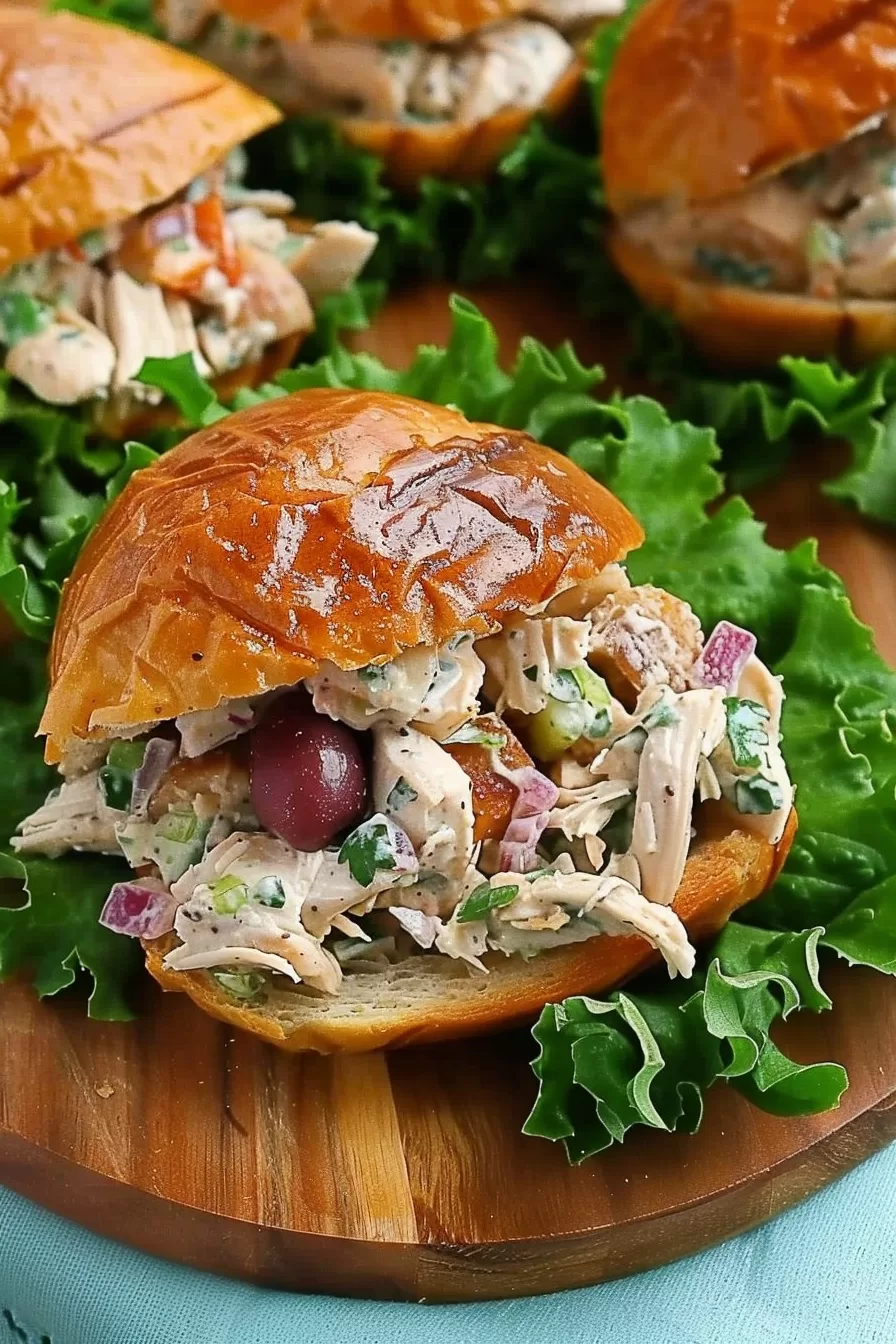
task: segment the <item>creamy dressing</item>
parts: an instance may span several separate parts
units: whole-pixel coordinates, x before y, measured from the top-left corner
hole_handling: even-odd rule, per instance
[[[344,973],[368,962],[357,947],[374,937],[376,965],[420,951],[457,958],[482,971],[488,951],[525,955],[598,936],[637,935],[662,954],[671,974],[690,975],[695,954],[673,905],[695,833],[695,807],[708,798],[725,802],[733,824],[776,843],[783,832],[794,794],[780,747],[782,687],[754,654],[728,687],[702,685],[702,633],[689,607],[657,589],[631,587],[616,574],[563,595],[565,614],[528,615],[477,641],[462,633],[442,646],[411,649],[390,662],[346,671],[325,663],[308,682],[253,700],[229,701],[179,718],[153,748],[163,773],[141,787],[142,813],[129,809],[132,771],[146,769],[140,740],[74,747],[60,791],[22,825],[16,849],[54,855],[73,847],[123,853],[136,871],[161,877],[177,904],[169,968],[239,976],[248,971],[278,975],[326,993],[337,993]],[[304,686],[317,710],[367,735],[369,813],[331,848],[304,853],[260,829],[252,810],[247,754],[231,744],[260,721],[269,700]],[[504,839],[475,843],[474,779],[451,752],[463,742],[480,749],[476,790],[511,783],[518,791]],[[546,761],[534,748],[544,734],[544,715],[583,709],[585,727]],[[628,709],[587,666],[594,658],[634,701]],[[499,754],[517,734],[517,761],[529,746],[536,764],[510,769]],[[511,716],[489,733],[489,702]]]
[[[5,368],[43,401],[60,406],[113,397],[122,407],[135,400],[158,404],[163,393],[135,380],[146,358],[191,354],[200,376],[220,375],[258,359],[272,341],[314,328],[313,302],[347,287],[363,269],[378,239],[355,223],[327,222],[310,227],[305,235],[290,234],[281,216],[295,204],[281,192],[251,191],[227,180],[221,167],[187,188],[181,201],[166,204],[120,226],[82,236],[67,249],[39,256],[0,276],[0,346],[6,347]],[[200,226],[189,213],[209,208],[208,201],[222,203],[208,227],[221,255],[200,240]],[[227,210],[227,194],[239,204]]]
[[[753,185],[735,196],[693,207],[671,203],[645,209],[626,219],[625,228],[636,240],[651,247],[664,266],[706,282],[780,292],[803,293],[829,301],[844,295],[886,300],[896,295],[896,113],[890,112],[864,124],[842,142]]]
[[[274,100],[310,113],[354,116],[390,122],[471,124],[509,108],[537,109],[575,57],[575,40],[598,20],[621,13],[624,0],[532,0],[521,17],[487,26],[452,44],[426,44],[404,41],[378,43],[344,38],[321,30],[304,41],[283,41],[214,13],[213,7],[190,0],[166,0],[161,20],[172,40],[191,43],[202,56],[247,80]]]

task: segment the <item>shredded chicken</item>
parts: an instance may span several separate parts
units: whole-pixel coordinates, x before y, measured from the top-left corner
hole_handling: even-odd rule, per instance
[[[485,690],[499,714],[506,708],[533,715],[544,708],[551,693],[553,676],[562,669],[570,669],[584,664],[587,656],[590,630],[589,622],[560,617],[528,618],[511,623],[498,634],[479,641],[478,648],[486,667]]]
[[[121,816],[105,805],[98,785],[98,771],[92,771],[64,782],[58,792],[51,794],[43,805],[22,823],[19,834],[11,840],[12,848],[22,854],[39,854],[56,858],[70,849],[111,854],[119,853],[115,825]]]
[[[230,181],[220,166],[189,187],[181,200],[165,204],[123,224],[83,236],[65,250],[36,256],[0,278],[10,317],[0,319],[0,344],[6,345],[5,368],[44,401],[65,406],[111,396],[123,411],[134,400],[157,403],[163,393],[136,380],[145,359],[191,354],[201,377],[223,374],[259,359],[266,346],[280,338],[307,333],[315,326],[312,303],[349,286],[365,265],[377,241],[374,234],[352,223],[328,222],[313,226],[304,238],[289,233],[281,216],[293,208],[292,199],[279,192],[252,191]]]

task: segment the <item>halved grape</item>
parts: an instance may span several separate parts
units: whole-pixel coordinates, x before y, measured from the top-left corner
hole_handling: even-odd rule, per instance
[[[329,845],[339,834],[358,822],[366,811],[366,774],[363,756],[357,737],[348,727],[313,711],[309,697],[302,691],[277,699],[251,734],[251,796],[256,815],[264,827],[300,851],[316,851]]]

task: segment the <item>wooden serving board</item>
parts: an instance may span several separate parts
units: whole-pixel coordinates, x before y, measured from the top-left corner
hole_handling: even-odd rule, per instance
[[[678,1258],[760,1223],[831,1180],[896,1136],[896,983],[872,973],[831,966],[825,978],[837,1007],[821,1018],[805,1014],[783,1027],[779,1040],[800,1060],[835,1059],[847,1065],[852,1083],[838,1112],[787,1121],[759,1113],[724,1085],[712,1089],[702,1132],[695,1137],[634,1133],[622,1148],[572,1170],[560,1148],[519,1134],[534,1094],[528,1033],[402,1052],[338,1058],[287,1057],[201,1015],[186,999],[143,985],[143,1012],[134,1024],[90,1024],[76,995],[40,1004],[22,983],[0,989],[0,1182],[101,1233],[199,1268],[305,1290],[438,1301],[521,1295],[594,1283]],[[840,568],[864,617],[875,624],[883,651],[896,662],[896,542],[819,500],[816,472],[806,470],[768,493],[762,502],[778,543],[819,531],[824,559]],[[615,339],[590,332],[534,285],[477,294],[511,348],[527,330],[553,343],[571,334],[588,358],[615,348]],[[364,342],[392,363],[406,361],[420,340],[442,340],[448,331],[444,291],[434,287],[398,298]]]

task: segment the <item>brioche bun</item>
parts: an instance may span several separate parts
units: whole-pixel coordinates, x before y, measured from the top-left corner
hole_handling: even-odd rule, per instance
[[[583,943],[544,952],[529,960],[490,952],[484,959],[490,973],[486,976],[444,956],[413,956],[387,970],[348,975],[334,998],[291,986],[269,985],[266,1001],[249,1007],[227,995],[209,973],[166,970],[162,962],[177,940],[172,934],[144,944],[147,968],[164,990],[185,992],[204,1012],[289,1051],[356,1052],[421,1044],[500,1030],[535,1018],[546,1003],[557,1002],[572,995],[604,993],[660,962],[660,957],[643,938],[632,936],[599,936]],[[794,812],[777,847],[752,834],[730,829],[721,812],[712,815],[706,832],[692,849],[673,907],[694,940],[706,939],[719,931],[738,908],[760,895],[773,881],[785,859],[797,827]]]
[[[615,59],[606,92],[603,111],[602,158],[608,204],[618,217],[641,206],[666,200],[697,203],[726,197],[802,158],[810,156],[844,139],[866,120],[896,102],[896,6],[840,0],[670,0],[649,0],[636,17]]]
[[[857,299],[825,301],[807,295],[757,291],[751,288],[702,282],[662,267],[650,248],[627,237],[622,227],[614,226],[608,237],[608,249],[616,265],[647,304],[672,314],[698,350],[714,363],[745,372],[775,365],[782,356],[798,354],[815,360],[834,355],[847,367],[858,367],[896,349],[896,303]]]
[[[842,0],[697,0],[651,0],[637,16],[615,60],[604,102],[602,155],[607,202],[618,219],[608,243],[616,264],[646,303],[670,311],[699,350],[719,364],[745,370],[774,365],[783,354],[837,358],[854,367],[896,349],[896,304],[855,299],[828,300],[700,280],[665,269],[648,246],[625,235],[625,217],[640,208],[664,203],[697,205],[730,197],[799,160],[835,145],[896,102],[896,5],[849,4]]]
[[[71,738],[99,737],[299,681],[327,659],[347,669],[390,659],[418,644],[439,644],[464,630],[484,635],[517,609],[534,606],[600,570],[643,540],[640,526],[620,502],[578,467],[519,432],[469,422],[459,412],[390,394],[321,389],[272,400],[202,430],[134,476],[90,537],[64,590],[51,649],[51,690],[42,722],[49,762],[58,761]]]
[[[537,114],[558,117],[570,107],[578,91],[583,69],[582,61],[574,59],[562,74],[538,109],[507,108],[479,122],[469,123],[450,122],[406,124],[351,118],[339,121],[340,129],[350,142],[382,159],[388,179],[402,190],[411,191],[424,176],[431,176],[468,181],[481,179],[488,175]]]
[[[258,27],[287,40],[302,40],[318,30],[343,37],[377,41],[408,40],[423,42],[454,42],[486,25],[515,17],[526,9],[526,0],[426,0],[218,0],[218,9],[238,21]]]
[[[230,149],[281,118],[273,105],[199,59],[114,25],[87,20],[68,13],[49,14],[3,4],[0,15],[0,271],[41,252],[62,246],[88,231],[129,218],[177,193],[194,178],[221,160]]]
[[[401,190],[412,191],[425,176],[471,181],[486,177],[538,113],[558,118],[571,105],[580,84],[584,63],[575,58],[565,70],[538,109],[510,107],[479,122],[388,122],[356,117],[337,118],[339,127],[349,142],[383,160],[388,179]],[[271,33],[285,41],[301,41],[322,34],[366,41],[410,40],[425,43],[458,41],[486,26],[524,14],[527,0],[447,0],[437,5],[428,0],[316,0],[267,0],[218,0],[221,11],[235,19]],[[292,102],[284,89],[275,95],[287,114],[301,114],[308,109],[298,96]]]

